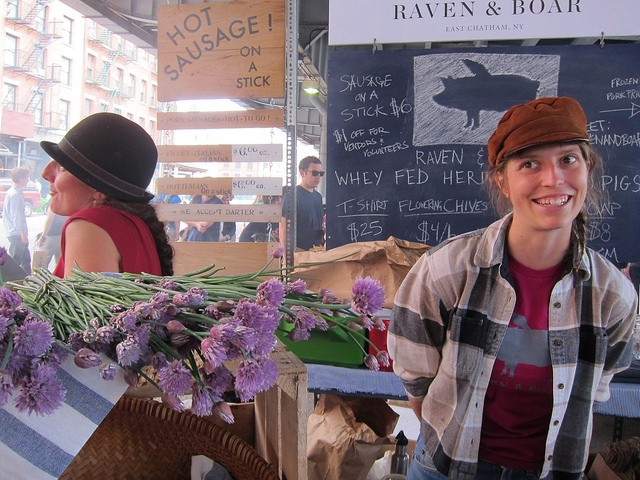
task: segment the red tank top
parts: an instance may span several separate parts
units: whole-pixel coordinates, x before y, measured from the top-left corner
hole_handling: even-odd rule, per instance
[[[59,277],[64,277],[66,228],[71,221],[81,219],[94,224],[106,231],[113,241],[121,257],[120,272],[137,273],[147,273],[155,275],[162,275],[160,262],[153,236],[149,228],[141,218],[120,209],[108,206],[100,206],[80,210],[68,218],[63,228],[61,238],[61,256],[53,274]]]

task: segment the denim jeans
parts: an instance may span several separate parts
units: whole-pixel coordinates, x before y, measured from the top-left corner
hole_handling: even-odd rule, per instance
[[[410,462],[407,474],[407,480],[447,480],[447,476],[442,474],[437,471],[430,456],[424,451],[424,443],[421,437],[419,437],[416,444],[413,457]]]
[[[425,453],[423,440],[419,438],[416,445],[413,457],[408,469],[407,480],[447,480],[448,477],[437,471],[429,455]],[[535,471],[506,468],[480,460],[478,463],[478,469],[474,480],[538,480],[540,472]]]

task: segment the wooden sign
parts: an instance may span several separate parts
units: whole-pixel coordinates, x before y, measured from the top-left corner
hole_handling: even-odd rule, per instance
[[[156,193],[160,194],[217,195],[282,195],[282,179],[273,177],[243,178],[233,178],[229,177],[217,178],[210,177],[196,178],[177,178],[164,177],[156,179]]]
[[[245,145],[158,145],[158,162],[165,163],[208,162],[216,162],[220,163],[231,162],[281,162],[283,158],[283,147],[279,144],[249,144]]]
[[[285,54],[285,0],[237,0],[194,4],[162,5],[158,7],[158,99],[163,102],[184,99],[273,97],[284,98]]]
[[[163,130],[196,129],[237,128],[259,128],[284,127],[284,112],[280,109],[266,109],[264,110],[228,111],[206,112],[158,112],[157,116],[158,128]]]
[[[244,205],[221,204],[157,204],[156,211],[160,220],[165,221],[172,221],[176,220],[189,221],[243,221],[250,222],[254,221],[261,222],[279,222],[281,215],[281,205],[275,205],[256,204]]]

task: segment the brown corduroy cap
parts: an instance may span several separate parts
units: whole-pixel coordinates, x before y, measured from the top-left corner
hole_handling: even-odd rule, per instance
[[[581,106],[575,99],[568,97],[539,98],[524,104],[520,104],[510,107],[500,120],[496,129],[488,141],[488,160],[490,165],[494,166],[502,159],[520,150],[533,146],[550,143],[576,141],[588,142],[589,138],[587,127],[586,116]]]

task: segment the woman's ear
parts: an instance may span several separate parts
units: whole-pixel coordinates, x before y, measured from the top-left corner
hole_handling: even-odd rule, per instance
[[[507,183],[503,171],[501,171],[496,173],[495,180],[497,186],[503,195],[508,199],[509,199],[509,191]]]
[[[107,197],[108,196],[103,193],[98,191],[95,191],[92,197],[94,202],[94,203],[99,204],[104,202],[104,201]]]

